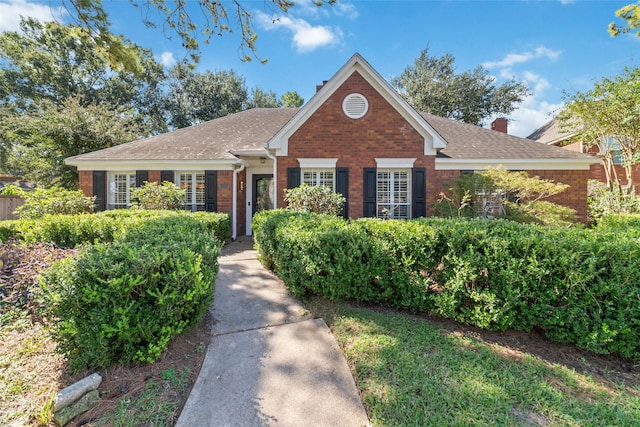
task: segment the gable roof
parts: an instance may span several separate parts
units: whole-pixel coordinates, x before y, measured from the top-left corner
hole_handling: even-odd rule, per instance
[[[447,142],[416,110],[412,108],[384,78],[360,55],[356,53],[346,62],[330,80],[325,83],[322,87],[298,112],[290,121],[277,132],[269,142],[267,148],[275,150],[277,155],[286,156],[288,152],[288,140],[325,102],[353,73],[357,72],[409,123],[413,126],[416,131],[424,138],[424,155],[435,155],[438,149],[444,148]]]
[[[297,108],[255,108],[170,132],[96,151],[71,157],[66,160],[67,164],[76,166],[87,162],[110,161],[194,161],[219,160],[234,163],[238,163],[238,158],[234,155],[243,152],[264,151],[264,146],[281,127],[290,120],[298,110]]]
[[[558,120],[554,118],[530,134],[527,138],[543,144],[551,145],[555,145],[560,143],[575,135],[576,132],[562,131]]]

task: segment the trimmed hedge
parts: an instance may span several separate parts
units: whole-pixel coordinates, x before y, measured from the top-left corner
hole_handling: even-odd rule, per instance
[[[640,232],[636,217],[628,221],[630,232],[620,233],[622,218],[610,223],[603,222],[595,229],[552,229],[499,220],[450,220],[433,218],[410,221],[386,221],[371,219],[347,221],[334,217],[278,211],[257,214],[252,224],[260,256],[266,266],[273,269],[296,295],[315,294],[334,300],[349,299],[384,304],[417,312],[433,312],[454,320],[490,329],[540,330],[554,340],[573,343],[598,353],[615,353],[632,358],[640,358],[640,270],[637,266],[640,254]]]
[[[26,243],[46,241],[54,243],[61,247],[75,247],[81,244],[100,242],[109,242],[122,236],[127,229],[139,226],[152,219],[167,217],[191,217],[204,225],[209,233],[213,233],[221,242],[230,237],[230,219],[228,214],[222,213],[175,211],[147,210],[131,209],[129,210],[114,210],[91,214],[65,215],[47,215],[35,220],[22,220],[0,221],[0,241],[5,242],[11,239],[17,239]]]
[[[125,364],[133,361],[152,362],[158,359],[166,348],[170,338],[200,321],[207,311],[213,298],[214,283],[218,269],[217,258],[222,243],[211,233],[211,223],[190,215],[165,215],[146,219],[125,231],[111,243],[86,246],[78,255],[57,263],[41,277],[49,315],[57,320],[52,323],[52,333],[58,344],[58,350],[66,356],[70,368],[103,368],[116,364]]]

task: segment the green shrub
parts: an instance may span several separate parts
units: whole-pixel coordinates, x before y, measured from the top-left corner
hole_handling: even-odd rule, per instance
[[[124,364],[135,361],[150,362],[157,360],[165,349],[170,338],[202,319],[212,300],[220,243],[210,232],[207,224],[186,215],[153,217],[135,227],[131,227],[112,243],[84,247],[76,257],[69,258],[55,265],[41,278],[51,316],[57,320],[52,323],[52,334],[58,344],[58,350],[66,356],[70,367],[77,369],[88,367],[103,368],[116,364]]]
[[[40,242],[52,242],[62,247],[74,247],[82,244],[98,242],[110,242],[122,235],[127,229],[140,226],[150,220],[166,217],[190,217],[203,224],[207,228],[208,232],[213,234],[222,242],[230,236],[230,219],[228,214],[203,212],[193,213],[185,211],[160,211],[131,209],[133,210],[115,210],[102,212],[90,215],[83,214],[75,215],[46,215],[38,219],[28,220],[4,221],[0,222],[0,240],[5,241],[11,238],[16,238],[27,243]]]
[[[503,220],[482,220],[423,218],[412,221],[384,221],[373,219],[346,221],[333,217],[277,211],[258,214],[253,226],[261,259],[276,272],[296,295],[317,294],[334,300],[347,299],[379,303],[418,312],[433,312],[451,319],[489,329],[541,330],[552,339],[573,343],[598,353],[616,353],[626,357],[640,358],[640,270],[636,267],[640,254],[640,230],[637,217],[604,219],[596,229],[542,227]]]
[[[159,210],[177,210],[182,208],[185,197],[185,190],[178,187],[170,181],[165,181],[161,184],[154,182],[146,182],[142,187],[138,187],[131,190],[131,199],[136,201],[134,205],[142,209]]]
[[[320,214],[335,215],[339,215],[346,200],[343,196],[332,191],[329,187],[323,186],[311,186],[304,183],[301,186],[286,190],[284,198],[287,204],[288,209],[299,212],[306,212]]]
[[[68,190],[54,187],[49,189],[37,188],[35,190],[25,193],[25,203],[16,209],[15,213],[22,219],[35,219],[43,217],[45,215],[91,213],[94,207],[95,197],[85,197],[81,190]]]
[[[601,182],[594,180],[589,180],[588,185],[588,214],[589,222],[596,223],[606,216],[620,214],[636,214],[640,213],[640,198],[635,193],[633,189],[627,189],[619,186],[611,189]]]

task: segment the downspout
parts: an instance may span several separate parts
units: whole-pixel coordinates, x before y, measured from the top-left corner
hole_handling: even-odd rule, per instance
[[[279,199],[277,191],[277,157],[271,153],[271,152],[267,146],[265,146],[265,150],[266,154],[269,158],[273,160],[273,172],[274,180],[273,178],[274,204],[274,209],[278,209],[278,199]]]
[[[232,234],[231,238],[235,241],[237,237],[237,186],[238,174],[246,168],[246,163],[242,162],[239,168],[234,169],[232,184],[233,189],[232,194]]]

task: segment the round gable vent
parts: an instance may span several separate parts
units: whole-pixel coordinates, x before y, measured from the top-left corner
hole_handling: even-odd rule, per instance
[[[358,119],[362,117],[367,113],[368,109],[368,102],[366,98],[362,95],[358,93],[354,93],[347,96],[344,100],[342,105],[343,111],[348,117],[354,119]]]

